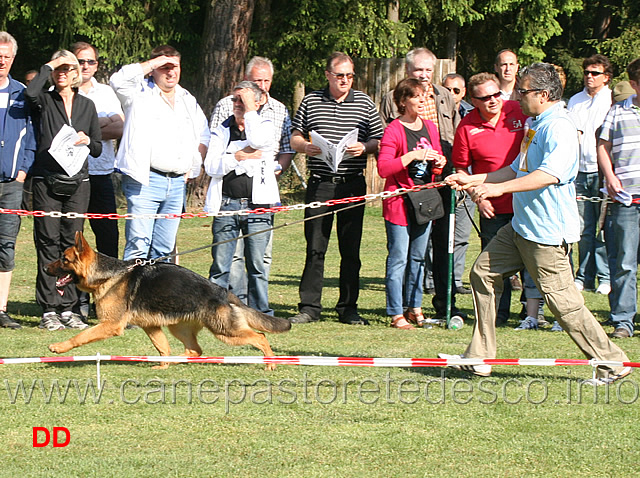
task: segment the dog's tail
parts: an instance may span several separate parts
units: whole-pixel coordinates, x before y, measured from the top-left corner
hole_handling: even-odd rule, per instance
[[[247,306],[243,303],[236,296],[229,292],[228,298],[231,305],[241,309],[241,313],[246,320],[248,325],[252,328],[263,332],[276,333],[281,333],[289,331],[291,328],[291,322],[287,319],[271,316],[255,310]]]

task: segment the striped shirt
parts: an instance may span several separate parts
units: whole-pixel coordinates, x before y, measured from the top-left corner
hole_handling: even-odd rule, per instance
[[[293,129],[300,131],[308,140],[310,131],[315,131],[336,145],[347,134],[355,128],[358,128],[358,141],[364,143],[372,139],[380,139],[383,134],[383,127],[377,110],[372,100],[363,92],[351,89],[344,101],[337,103],[327,88],[309,93],[303,100],[293,120]],[[366,168],[367,154],[345,159],[339,164],[337,176],[348,176],[360,173]],[[335,174],[325,162],[317,158],[308,157],[308,168],[310,173],[325,176],[334,176]]]
[[[291,120],[288,110],[285,105],[269,96],[267,102],[259,111],[260,116],[273,122],[275,126],[276,142],[279,146],[278,153],[287,154],[293,154],[296,152],[290,147],[291,129]],[[221,124],[233,114],[233,95],[229,95],[218,102],[215,107],[210,119],[210,128],[212,132]]]
[[[633,195],[640,195],[640,108],[634,105],[635,94],[624,101],[617,103],[609,110],[601,127],[600,139],[611,142],[611,156],[614,172],[620,181],[625,191]]]

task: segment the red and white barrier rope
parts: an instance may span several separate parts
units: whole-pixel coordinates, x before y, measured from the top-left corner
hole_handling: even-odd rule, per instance
[[[87,219],[122,219],[129,220],[137,218],[142,219],[184,219],[256,214],[287,212],[297,210],[303,210],[307,208],[317,208],[325,206],[332,206],[355,203],[362,201],[370,201],[392,197],[423,189],[439,188],[445,186],[444,181],[440,182],[414,186],[410,188],[399,188],[393,191],[383,191],[379,193],[331,200],[323,202],[318,201],[305,204],[304,203],[287,206],[277,206],[266,208],[257,208],[252,210],[224,211],[213,213],[202,212],[198,213],[164,214],[122,214],[112,213],[108,214],[90,213],[80,213],[74,212],[64,213],[57,211],[30,211],[19,209],[10,209],[0,208],[0,214],[12,214],[29,217],[66,217],[72,219],[80,218]]]
[[[454,365],[486,365],[551,366],[586,366],[595,367],[599,366],[640,368],[640,362],[627,362],[580,359],[522,358],[513,359],[427,358],[390,358],[356,357],[304,356],[231,356],[209,357],[161,356],[126,356],[97,354],[89,356],[68,356],[17,358],[8,358],[0,359],[0,364],[8,365],[13,364],[41,363],[86,362],[116,361],[123,362],[157,362],[190,363],[245,364],[270,364],[293,365],[328,366],[394,367],[408,368],[421,367],[444,367]]]

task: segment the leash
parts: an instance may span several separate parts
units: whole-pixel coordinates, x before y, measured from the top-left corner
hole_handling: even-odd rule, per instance
[[[219,245],[235,241],[256,235],[277,230],[286,227],[302,223],[336,213],[336,214],[356,207],[364,207],[366,203],[379,199],[376,195],[375,197],[363,197],[362,201],[357,202],[341,208],[332,210],[313,216],[290,222],[286,222],[277,226],[273,226],[269,228],[232,238],[191,249],[181,252],[172,253],[158,258],[146,260],[142,259],[136,259],[134,264],[130,266],[129,271],[137,266],[152,265],[158,262],[163,262],[175,257],[192,253]],[[445,181],[435,182],[410,188],[400,188],[384,198],[404,195],[410,192],[423,189],[438,188],[446,185]]]

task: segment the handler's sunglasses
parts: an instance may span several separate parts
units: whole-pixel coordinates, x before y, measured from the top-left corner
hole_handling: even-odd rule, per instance
[[[91,60],[83,59],[78,59],[78,63],[82,66],[86,64],[91,65],[89,66],[94,66],[98,63],[97,60],[89,59]]]
[[[539,88],[529,89],[517,88],[516,91],[519,94],[517,95],[523,96],[531,92],[539,92],[544,90]]]
[[[603,72],[591,70],[584,70],[584,76],[590,76],[597,77],[606,73]]]
[[[486,102],[492,99],[499,99],[501,96],[501,92],[499,91],[493,94],[480,97],[474,96],[474,98],[479,100],[483,102]]]
[[[354,73],[340,73],[328,72],[332,75],[337,79],[340,80],[345,79],[345,78],[349,80],[353,79],[355,75]]]
[[[445,88],[451,92],[455,93],[456,95],[460,94],[461,90],[460,88],[454,87],[446,87],[445,85]]]

